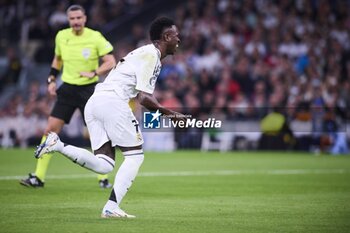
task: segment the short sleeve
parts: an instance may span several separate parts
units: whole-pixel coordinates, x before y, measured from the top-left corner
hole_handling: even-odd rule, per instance
[[[61,34],[62,33],[58,32],[55,38],[55,55],[60,56],[61,56],[61,52],[60,43]]]
[[[105,39],[105,38],[101,33],[97,32],[96,40],[96,44],[98,53],[98,56],[103,56],[113,51],[113,47],[110,42]]]
[[[137,65],[136,72],[136,78],[137,82],[135,87],[137,90],[145,92],[151,94],[154,92],[156,80],[159,74],[160,70],[160,64],[158,56],[154,53],[144,53],[146,54],[142,54],[139,58],[140,59]]]

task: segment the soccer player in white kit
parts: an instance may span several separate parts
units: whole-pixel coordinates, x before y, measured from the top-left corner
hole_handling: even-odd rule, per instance
[[[113,70],[109,73],[104,82],[97,85],[94,93],[87,102],[85,109],[85,119],[89,132],[93,153],[85,149],[62,143],[56,133],[49,133],[46,140],[40,144],[35,152],[35,157],[40,158],[43,154],[57,151],[76,163],[85,168],[101,174],[110,173],[115,167],[115,148],[119,147],[125,159],[117,172],[111,194],[102,211],[101,217],[107,218],[114,217],[136,217],[124,212],[119,206],[122,200],[135,178],[144,159],[144,155],[142,147],[143,141],[138,123],[128,104],[131,98],[137,97],[141,105],[150,110],[157,110],[165,116],[175,116],[174,120],[185,120],[181,115],[160,105],[153,95],[156,81],[161,69],[161,60],[168,55],[174,54],[180,42],[178,29],[170,18],[160,17],[152,22],[149,32],[152,43],[138,48],[132,51],[119,62]]]

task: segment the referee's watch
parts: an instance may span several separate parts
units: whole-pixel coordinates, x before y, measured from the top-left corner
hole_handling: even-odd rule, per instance
[[[49,76],[47,80],[48,85],[49,84],[56,81],[56,78],[52,76]]]

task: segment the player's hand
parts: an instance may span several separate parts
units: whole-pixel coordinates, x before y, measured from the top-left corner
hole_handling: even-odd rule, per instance
[[[80,73],[81,77],[89,78],[90,79],[95,77],[96,76],[96,72],[92,71],[89,72],[83,71],[81,72]]]
[[[56,90],[56,82],[52,82],[48,84],[48,92],[51,96],[55,96],[57,95]]]

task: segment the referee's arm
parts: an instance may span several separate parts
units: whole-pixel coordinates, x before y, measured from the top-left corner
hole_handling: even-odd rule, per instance
[[[57,69],[57,70],[61,70],[63,62],[62,61],[61,57],[56,55],[55,55],[53,60],[52,63],[51,67]]]
[[[109,53],[101,57],[101,61],[102,61],[101,65],[95,71],[96,75],[103,75],[110,71],[116,65],[116,61],[113,55],[114,54]]]
[[[84,71],[80,72],[80,75],[84,77],[90,78],[94,78],[97,74],[97,76],[106,74],[108,72],[112,69],[113,69],[116,64],[116,61],[112,53],[110,53],[101,57],[101,64],[96,70],[92,71]]]
[[[56,77],[61,69],[63,64],[62,60],[60,56],[55,55],[51,65],[51,70],[47,82],[48,80],[48,91],[50,95],[55,96],[56,94]]]

